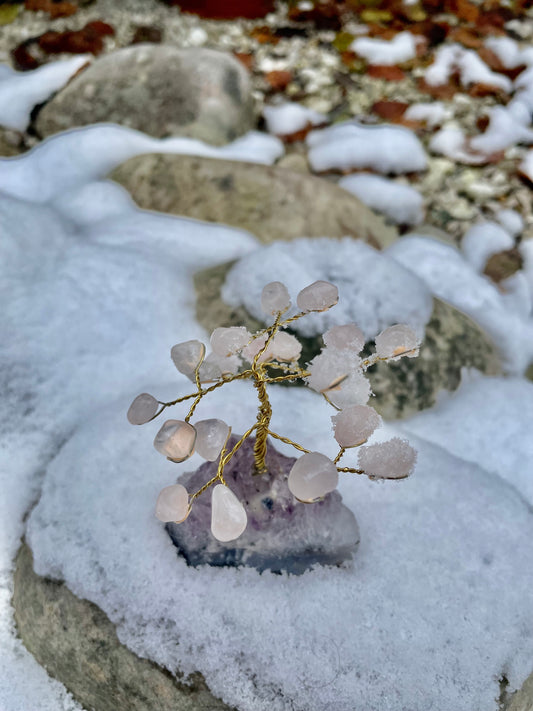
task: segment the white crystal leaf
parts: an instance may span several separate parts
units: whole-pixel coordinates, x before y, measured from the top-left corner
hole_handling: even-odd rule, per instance
[[[318,452],[311,452],[305,454],[296,460],[289,474],[288,483],[289,490],[299,500],[305,503],[312,503],[334,490],[338,483],[338,472],[334,462],[324,455]]]
[[[319,280],[299,291],[297,298],[297,304],[300,310],[304,312],[310,312],[315,311],[320,312],[328,309],[335,305],[338,301],[338,290],[336,286],[326,281]]]
[[[284,312],[290,308],[291,304],[289,293],[286,286],[282,282],[274,281],[266,285],[263,289],[261,297],[261,308],[264,313],[271,315],[276,314],[280,312]]]
[[[215,461],[218,457],[227,439],[230,429],[224,421],[214,418],[200,421],[194,424],[197,434],[195,449],[200,456],[209,461]]]
[[[129,408],[127,414],[127,418],[130,423],[134,425],[141,425],[151,420],[157,412],[159,405],[158,401],[151,395],[147,393],[142,393],[135,398]]]
[[[251,338],[251,335],[245,327],[219,327],[214,330],[210,338],[211,345],[214,353],[223,357],[234,355],[247,345]]]
[[[362,405],[355,405],[342,410],[339,414],[332,416],[334,436],[339,445],[344,448],[356,447],[366,442],[371,435],[381,425],[381,419],[377,412],[370,406]]]
[[[155,514],[158,519],[163,522],[171,522],[180,523],[186,519],[190,513],[189,498],[188,492],[184,486],[180,484],[176,484],[163,488],[159,495],[156,503]]]
[[[386,329],[379,334],[375,339],[376,347],[376,352],[379,357],[391,360],[397,360],[403,356],[414,357],[418,355],[419,349],[419,341],[414,331],[408,326],[401,324],[397,324]]]
[[[402,479],[412,473],[416,461],[417,453],[405,439],[401,439],[397,437],[385,442],[362,447],[359,451],[359,466],[371,479]]]
[[[206,350],[204,344],[197,340],[192,340],[174,345],[171,350],[171,357],[178,371],[190,377],[198,366],[204,359]]]
[[[359,353],[365,345],[365,338],[363,333],[359,327],[355,324],[349,324],[334,326],[324,333],[323,340],[327,347],[342,350],[349,350],[355,353]]]
[[[175,462],[183,462],[193,454],[196,437],[196,431],[193,426],[184,421],[176,420],[168,420],[163,425],[156,435],[154,442],[154,446],[158,451],[169,459]]]
[[[227,542],[238,538],[244,531],[247,525],[247,515],[243,505],[230,489],[222,484],[218,484],[213,488],[211,506],[212,506],[211,529],[213,536],[218,540],[222,542]]]

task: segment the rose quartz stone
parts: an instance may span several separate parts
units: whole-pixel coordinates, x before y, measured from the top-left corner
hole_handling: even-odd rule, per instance
[[[226,486],[222,484],[217,484],[214,488],[212,494],[212,506],[211,529],[213,536],[218,540],[222,542],[227,542],[237,538],[245,531],[247,524],[247,515],[243,505],[231,490]]]
[[[189,503],[189,496],[186,488],[180,484],[175,484],[162,489],[159,495],[156,503],[155,514],[158,519],[163,522],[171,522],[180,523],[186,519],[190,512]]]
[[[282,331],[279,331],[274,337],[267,351],[268,354],[271,354],[272,358],[278,361],[287,362],[296,361],[300,356],[302,348],[301,344],[295,336]]]
[[[229,356],[235,354],[250,342],[251,335],[245,327],[230,327],[228,328],[220,327],[215,329],[211,335],[210,341],[214,353],[220,356]]]
[[[197,433],[195,449],[200,456],[209,461],[215,461],[218,457],[226,441],[230,431],[229,426],[223,421],[219,419],[205,419],[194,424]]]
[[[364,444],[381,423],[381,419],[377,412],[371,407],[364,405],[355,405],[342,410],[339,414],[332,416],[334,436],[339,445],[344,448],[355,447]]]
[[[381,332],[375,339],[376,347],[376,352],[379,357],[391,360],[396,360],[400,358],[404,355],[408,357],[414,357],[418,355],[419,347],[419,341],[414,331],[409,327],[403,324],[399,324],[390,327]]]
[[[191,340],[174,345],[171,350],[171,357],[178,371],[188,376],[193,375],[195,370],[204,358],[206,349],[204,344],[197,340]]]
[[[340,325],[334,326],[324,333],[323,339],[326,346],[340,350],[349,350],[355,353],[359,353],[365,345],[365,338],[363,333],[357,325],[353,324]]]
[[[282,282],[275,281],[266,285],[263,289],[261,297],[261,308],[264,313],[271,315],[286,311],[291,305],[290,297],[287,288]]]
[[[151,395],[147,393],[142,393],[135,398],[129,408],[127,414],[127,418],[130,423],[134,425],[141,425],[151,420],[157,412],[159,405],[158,401]]]
[[[311,503],[323,497],[335,489],[338,483],[338,472],[335,463],[323,454],[316,452],[310,452],[297,459],[291,469],[288,479],[288,487],[292,494],[299,500],[305,503]]]
[[[168,420],[163,425],[157,434],[154,440],[154,446],[158,451],[169,459],[175,462],[180,462],[189,458],[193,454],[196,437],[196,431],[193,426],[184,421],[176,420]]]
[[[297,297],[297,304],[300,310],[305,312],[312,311],[323,311],[328,309],[335,305],[338,301],[339,296],[337,287],[329,282],[319,280],[301,290]]]

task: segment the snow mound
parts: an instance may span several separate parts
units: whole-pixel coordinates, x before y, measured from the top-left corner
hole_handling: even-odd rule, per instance
[[[359,173],[342,178],[339,182],[339,186],[358,197],[361,201],[373,209],[383,214],[396,224],[403,225],[418,225],[424,220],[423,198],[419,191],[409,186],[371,174]]]
[[[314,126],[329,122],[326,115],[303,106],[295,102],[285,102],[283,103],[264,107],[263,112],[268,132],[280,136],[293,134],[306,128],[310,125]]]
[[[24,131],[29,124],[31,112],[35,106],[50,98],[52,94],[62,88],[73,75],[92,59],[92,55],[84,55],[76,57],[49,63],[34,70],[25,72],[16,72],[0,64],[0,125],[13,130]]]
[[[239,260],[229,272],[222,290],[222,298],[232,306],[243,305],[252,316],[265,323],[267,318],[260,308],[261,290],[266,283],[277,280],[286,283],[294,305],[298,291],[318,280],[334,282],[339,291],[339,303],[333,308],[323,313],[312,314],[292,324],[295,331],[305,336],[314,336],[323,333],[332,326],[356,322],[368,341],[386,327],[399,322],[411,325],[421,337],[432,310],[432,300],[426,287],[408,271],[393,260],[365,243],[348,238],[334,240],[327,238],[302,239],[278,242],[263,248]]]
[[[473,225],[465,234],[461,242],[461,248],[467,260],[477,272],[482,272],[490,256],[502,251],[510,249],[514,246],[514,240],[508,232],[501,226],[493,222],[486,221]]]
[[[347,121],[322,130],[313,131],[306,137],[309,149],[308,158],[313,171],[323,171],[332,169],[347,170],[370,168],[378,172],[395,174],[421,171],[427,169],[427,157],[421,143],[413,132],[406,128],[390,125],[368,126],[361,125],[354,121]]]
[[[526,317],[514,308],[505,297],[489,279],[477,273],[457,249],[449,245],[418,235],[411,235],[401,239],[386,250],[385,254],[397,261],[419,277],[433,294],[450,303],[467,314],[485,330],[499,349],[509,374],[522,374],[533,359],[533,321],[530,316]]]
[[[355,39],[351,44],[349,49],[361,56],[373,65],[382,65],[389,66],[394,65],[414,59],[416,55],[417,44],[423,39],[415,36],[409,32],[401,32],[396,35],[390,40],[362,37]]]

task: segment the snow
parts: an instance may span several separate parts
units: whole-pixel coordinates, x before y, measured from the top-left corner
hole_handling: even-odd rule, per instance
[[[63,87],[72,76],[92,59],[91,55],[83,55],[69,59],[50,63],[31,71],[23,72],[16,72],[0,64],[0,126],[15,130],[23,131],[27,128],[33,108],[47,99],[55,92]]]
[[[499,37],[493,36],[486,39],[484,43],[486,47],[492,51],[500,60],[506,69],[511,69],[516,68],[522,65],[529,65],[533,63],[533,47],[528,47],[522,50],[518,43],[510,37],[505,36]]]
[[[339,182],[339,186],[358,197],[364,203],[373,209],[383,214],[396,224],[403,225],[418,225],[424,220],[423,198],[419,191],[412,187],[375,175],[363,173],[343,177]]]
[[[411,104],[407,109],[404,115],[404,119],[415,121],[425,121],[430,128],[440,126],[443,122],[452,118],[453,114],[452,109],[443,102],[439,101],[432,102],[423,102]]]
[[[455,247],[415,234],[403,238],[388,248],[385,253],[416,274],[436,296],[447,301],[468,315],[485,330],[501,353],[507,371],[512,374],[522,374],[533,359],[533,320],[509,308],[509,304],[495,284],[485,277],[478,274]]]
[[[364,333],[366,340],[370,340],[386,327],[399,322],[411,325],[420,336],[432,312],[432,300],[427,289],[419,279],[414,279],[406,269],[365,243],[349,238],[334,240],[328,238],[302,239],[285,242],[276,242],[239,260],[229,272],[222,290],[223,299],[232,306],[244,305],[250,314],[263,323],[270,322],[260,308],[261,291],[264,284],[277,279],[287,285],[293,305],[300,290],[318,280],[334,282],[339,291],[339,303],[333,308],[323,313],[312,314],[293,323],[294,330],[305,336],[315,336],[323,333],[332,326],[355,322]],[[387,297],[383,292],[383,284],[387,284]]]
[[[10,195],[24,199],[29,197],[42,203],[81,187],[91,180],[103,178],[117,166],[131,158],[146,153],[173,153],[272,164],[283,152],[283,146],[277,138],[256,132],[251,132],[222,147],[214,147],[196,139],[180,138],[154,139],[138,131],[112,124],[97,124],[83,129],[79,129],[52,136],[36,146],[31,152],[32,159],[14,158],[0,161],[0,190]],[[100,151],[103,144],[107,150]],[[77,160],[71,160],[74,153]]]
[[[427,166],[427,158],[423,146],[413,132],[405,128],[391,125],[365,126],[353,121],[346,121],[324,129],[310,132],[307,137],[309,163],[314,171],[323,171],[332,169],[347,170],[369,168],[381,173],[398,174],[425,170]]]
[[[467,87],[473,84],[481,84],[498,88],[507,93],[511,93],[513,86],[512,81],[504,75],[492,71],[475,51],[465,49],[456,44],[443,45],[436,53],[434,61],[425,72],[425,82],[431,86],[437,86],[447,84],[455,73],[459,74],[461,85]]]
[[[530,507],[502,478],[423,440],[410,437],[418,452],[418,468],[411,480],[379,486],[359,478],[342,477],[340,487],[345,503],[355,512],[362,530],[362,543],[353,564],[339,569],[318,568],[300,577],[261,575],[250,569],[191,569],[179,558],[147,502],[154,501],[160,488],[173,481],[179,469],[155,454],[149,444],[152,434],[126,425],[123,399],[86,420],[48,467],[41,500],[31,516],[27,535],[36,555],[37,572],[66,579],[71,590],[101,606],[117,626],[119,638],[139,654],[150,657],[169,670],[202,671],[215,695],[245,711],[316,711],[333,706],[340,711],[352,711],[354,698],[369,711],[496,709],[499,675],[505,670],[512,690],[529,674],[533,644],[530,634],[531,609],[526,592],[533,584],[531,540],[533,525]],[[300,390],[297,397],[280,387],[273,396],[276,427],[321,451],[332,452],[328,411],[311,392]],[[223,406],[226,418],[240,431],[255,417],[252,388],[236,382],[225,399],[219,390],[202,416],[212,417]],[[71,486],[73,469],[77,473],[76,486]],[[118,511],[116,501],[128,502]]]
[[[408,32],[401,32],[396,35],[390,40],[362,37],[355,39],[351,44],[349,49],[366,59],[372,65],[383,65],[387,66],[394,65],[414,59],[416,55],[417,44],[423,39]]]
[[[467,164],[476,165],[486,163],[486,155],[469,151],[466,142],[466,137],[462,129],[452,126],[448,126],[443,128],[433,135],[429,143],[429,148],[432,153],[443,155],[455,161]]]
[[[338,322],[357,321],[369,339],[392,322],[405,321],[421,332],[431,313],[431,292],[451,301],[481,323],[503,348],[511,372],[520,373],[532,356],[531,299],[526,309],[522,288],[533,290],[533,253],[528,244],[520,245],[527,263],[506,296],[476,272],[456,249],[423,237],[405,237],[382,254],[355,240],[300,240],[263,247],[245,231],[138,210],[124,190],[103,178],[128,157],[155,151],[186,152],[271,162],[284,150],[277,139],[253,133],[220,150],[189,139],[156,140],[125,128],[103,125],[57,135],[19,158],[0,160],[0,378],[4,386],[0,406],[0,488],[0,708],[4,711],[79,711],[62,686],[48,677],[15,637],[11,603],[13,557],[26,531],[39,574],[62,578],[75,593],[98,604],[115,623],[122,643],[171,670],[203,672],[213,693],[243,711],[353,710],[354,699],[366,711],[449,711],[496,710],[501,673],[509,679],[509,692],[519,687],[532,669],[531,606],[526,592],[533,587],[531,441],[533,385],[520,378],[473,380],[434,409],[397,426],[386,425],[376,439],[408,435],[419,454],[414,478],[381,486],[358,477],[341,476],[340,491],[361,525],[362,542],[354,562],[340,569],[318,568],[300,577],[261,575],[250,569],[191,569],[179,558],[153,511],[158,492],[184,470],[168,462],[150,447],[159,421],[139,428],[128,425],[125,414],[135,394],[148,390],[161,399],[190,392],[191,383],[176,371],[168,354],[173,343],[208,336],[194,319],[193,273],[206,267],[238,258],[223,292],[253,310],[265,281],[286,281],[292,296],[312,281],[325,278],[339,285],[340,305],[297,322],[311,336]],[[368,143],[368,160],[385,172],[411,170],[413,156],[425,166],[425,155],[411,132],[393,127],[370,128],[346,125],[310,137],[311,151],[339,140],[337,156],[352,151],[351,162]],[[330,457],[336,453],[328,405],[311,390],[272,387],[273,428]],[[254,388],[238,381],[216,391],[198,407],[199,419],[223,416],[237,432],[246,429],[256,416]],[[196,454],[185,466],[195,468],[200,460]],[[26,527],[24,518],[38,499]]]
[[[472,149],[488,154],[503,150],[518,143],[529,144],[533,143],[533,130],[524,126],[514,113],[502,106],[494,106],[489,111],[490,121],[487,130],[482,134],[471,139],[470,144]]]
[[[303,106],[295,102],[283,102],[283,103],[264,107],[263,112],[267,129],[270,133],[281,136],[293,134],[306,128],[310,125],[314,126],[327,123],[328,119],[326,115]]]
[[[494,222],[487,221],[475,224],[467,230],[461,242],[461,247],[466,259],[476,271],[483,272],[489,257],[502,251],[510,249],[514,246],[514,240],[510,234],[501,226]]]
[[[517,211],[510,209],[502,209],[497,212],[495,216],[497,220],[512,237],[516,237],[520,235],[524,228],[524,221],[521,215]]]
[[[533,150],[529,150],[525,155],[524,158],[519,167],[519,171],[527,178],[533,183]]]
[[[99,167],[97,157],[92,162],[83,138],[95,135],[96,129],[87,129],[71,134],[60,135],[19,158],[0,161],[3,188],[25,195],[26,199],[0,192],[0,299],[3,305],[0,315],[1,348],[0,369],[4,392],[0,409],[0,449],[5,464],[0,471],[1,488],[0,515],[2,526],[0,553],[0,709],[7,711],[74,709],[73,705],[58,683],[46,682],[47,676],[13,636],[10,569],[24,529],[23,516],[37,498],[44,469],[89,410],[104,407],[127,382],[130,396],[164,371],[169,378],[175,371],[167,352],[182,331],[185,338],[204,334],[189,314],[186,318],[179,304],[191,304],[191,272],[201,267],[236,257],[255,247],[255,239],[241,231],[136,210],[122,189],[110,183],[94,183],[92,178]],[[100,131],[100,142],[89,143],[102,156],[115,151],[115,134]],[[71,172],[71,193],[61,194],[70,180],[55,166]],[[73,144],[80,146],[78,165],[72,160]]]
[[[417,415],[404,422],[402,427],[409,434],[413,434],[446,449],[463,460],[479,465],[488,473],[500,477],[526,501],[528,506],[533,506],[533,440],[530,435],[533,430],[533,383],[517,378],[465,377],[460,387],[454,394],[443,394],[437,405],[431,411]]]

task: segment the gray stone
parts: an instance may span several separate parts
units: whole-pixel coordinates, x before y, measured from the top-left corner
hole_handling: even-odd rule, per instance
[[[374,395],[371,403],[385,419],[396,419],[410,416],[435,404],[438,392],[442,390],[454,391],[460,385],[462,368],[474,368],[487,375],[501,374],[501,360],[494,345],[482,329],[471,319],[453,306],[434,298],[433,312],[425,330],[425,338],[417,358],[406,358],[390,363],[380,363],[369,369],[368,373]],[[258,330],[264,326],[249,315],[243,307],[233,308],[224,303],[221,297],[221,288],[234,261],[195,274],[196,304],[196,319],[210,332],[218,326],[245,325],[251,333]],[[303,345],[301,363],[307,362],[317,354],[323,345],[321,337],[311,339],[298,336]]]
[[[334,184],[315,176],[282,168],[214,159],[175,155],[147,154],[130,160],[115,170],[110,177],[126,188],[140,207],[230,225],[247,230],[266,243],[281,239],[286,240],[298,237],[336,237],[351,236],[365,240],[378,248],[390,245],[397,237],[397,232],[356,198]]]
[[[150,661],[140,658],[119,642],[114,625],[97,606],[72,594],[65,584],[41,577],[34,573],[31,550],[25,543],[18,552],[14,582],[13,604],[18,633],[27,648],[50,675],[61,681],[84,708],[98,711],[231,711],[229,707],[211,694],[201,674],[196,673],[188,679],[189,684],[183,683],[167,671]]]
[[[359,542],[359,529],[353,513],[343,505],[341,495],[335,490],[316,503],[306,504],[298,502],[290,492],[287,483],[288,476],[295,459],[279,453],[271,443],[267,444],[266,473],[254,476],[254,438],[248,438],[236,452],[224,469],[224,477],[230,489],[245,506],[248,517],[247,527],[241,537],[227,543],[218,542],[210,533],[211,511],[211,497],[209,493],[200,496],[194,503],[189,517],[181,524],[168,523],[166,527],[179,552],[190,565],[234,566],[245,565],[262,571],[267,570],[277,573],[284,571],[299,575],[316,564],[336,566],[353,557]],[[191,494],[199,490],[216,475],[218,462],[206,462],[195,471],[183,474],[178,480]],[[239,438],[233,435],[228,442],[228,451],[235,446]]]
[[[25,150],[21,147],[20,140],[20,136],[15,132],[0,127],[0,157],[11,157],[19,154]]]
[[[36,131],[44,137],[69,128],[101,122],[113,122],[139,130],[155,137],[188,136],[214,144],[225,144],[251,129],[255,125],[249,77],[244,67],[232,55],[209,49],[180,49],[166,45],[140,44],[103,56],[74,78],[43,107],[36,120]]]

